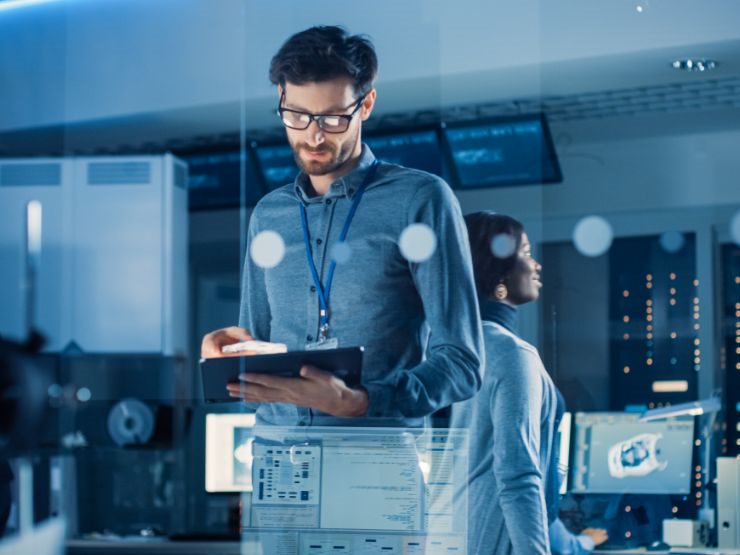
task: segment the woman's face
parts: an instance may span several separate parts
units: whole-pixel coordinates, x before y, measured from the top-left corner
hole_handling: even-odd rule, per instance
[[[507,299],[511,304],[520,305],[536,300],[539,296],[540,289],[542,285],[540,278],[541,265],[532,257],[530,243],[526,233],[523,233],[520,247],[517,253],[514,267],[508,275],[504,282],[508,290],[508,295]]]

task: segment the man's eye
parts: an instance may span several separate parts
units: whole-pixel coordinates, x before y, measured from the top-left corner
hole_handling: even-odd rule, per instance
[[[340,120],[342,119],[336,116],[324,116],[323,119],[324,124],[331,127],[335,127],[340,125]]]

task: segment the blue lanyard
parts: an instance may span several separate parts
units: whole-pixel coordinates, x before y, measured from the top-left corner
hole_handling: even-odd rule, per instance
[[[322,286],[313,258],[306,209],[303,203],[299,203],[307,261],[319,297],[320,315],[319,341],[326,340],[329,328],[329,315],[328,304],[333,277],[336,264],[336,260],[331,260],[327,275],[326,287]],[[367,172],[362,184],[354,197],[353,201],[339,237],[339,244],[343,243],[346,239],[350,226],[365,190],[372,179],[378,164],[376,159]]]

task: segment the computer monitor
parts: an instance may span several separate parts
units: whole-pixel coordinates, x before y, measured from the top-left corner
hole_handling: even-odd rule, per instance
[[[376,158],[383,161],[425,171],[441,176],[443,175],[442,152],[437,131],[436,129],[420,129],[411,131],[371,135],[363,138],[364,142],[369,146]]]
[[[293,182],[299,170],[294,157],[292,149],[288,144],[270,145],[258,145],[253,142],[253,146],[259,166],[262,178],[267,188],[271,191]]]
[[[557,439],[556,443],[558,450],[558,473],[560,481],[559,494],[564,496],[568,490],[568,478],[569,470],[570,450],[571,434],[572,416],[570,412],[565,412],[561,420],[557,433]]]
[[[461,189],[518,185],[556,183],[563,180],[556,154],[544,115],[540,114],[529,114],[468,122],[445,123],[443,127],[443,134],[451,159],[455,186]]]
[[[674,417],[659,421],[639,422],[640,415],[635,413],[579,413],[575,415],[574,447],[571,491],[575,493],[642,494],[689,494],[691,489],[691,477],[694,440],[694,417]]]
[[[198,210],[222,208],[239,207],[243,202],[245,206],[255,206],[263,194],[262,185],[248,151],[230,150],[205,153],[196,153],[180,156],[187,163],[189,176],[188,183],[189,206],[191,210]],[[244,182],[244,198],[242,198],[242,178]],[[245,171],[242,175],[242,164]]]
[[[205,485],[206,491],[210,493],[229,492],[247,492],[252,491],[252,472],[253,456],[252,452],[253,430],[255,423],[255,413],[231,413],[227,414],[206,414]]]

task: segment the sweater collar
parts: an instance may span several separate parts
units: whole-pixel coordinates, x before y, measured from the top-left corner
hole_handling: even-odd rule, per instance
[[[481,318],[484,320],[492,321],[502,326],[512,333],[518,336],[518,314],[517,310],[514,306],[491,299],[481,299],[480,306]]]

